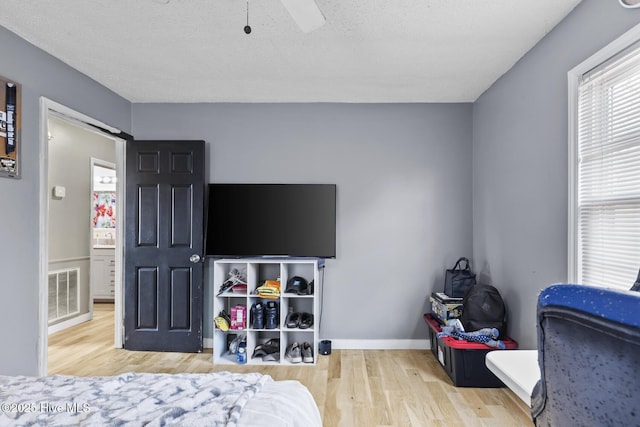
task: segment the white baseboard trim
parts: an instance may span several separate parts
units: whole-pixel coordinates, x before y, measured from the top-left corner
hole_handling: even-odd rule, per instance
[[[411,339],[367,340],[335,339],[332,341],[332,349],[341,349],[380,350],[415,349],[426,350],[430,349],[430,341],[427,339]]]
[[[430,350],[430,341],[426,339],[404,339],[382,340],[361,340],[339,339],[337,340],[332,340],[332,349],[341,349],[376,350],[416,349],[423,350]],[[213,338],[203,338],[203,347],[207,349],[213,348]]]
[[[91,313],[86,313],[70,319],[53,325],[48,327],[48,335],[55,333],[84,322],[88,321],[92,319]]]

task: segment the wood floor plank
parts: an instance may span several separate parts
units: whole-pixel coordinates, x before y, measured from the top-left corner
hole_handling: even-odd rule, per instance
[[[324,425],[338,426],[339,425],[342,414],[337,402],[338,396],[338,390],[341,382],[339,379],[331,378],[327,382],[327,396],[324,407],[320,407],[323,418]]]
[[[484,389],[460,388],[458,391],[460,398],[473,412],[476,417],[485,418],[490,417],[490,413],[488,409],[484,404],[479,395],[484,394]]]
[[[322,414],[324,425],[328,427],[379,426],[533,426],[527,407],[509,389],[490,389],[456,388],[429,350],[346,350],[334,349],[330,356],[319,355],[316,366],[213,365],[211,349],[200,353],[172,353],[127,351],[113,347],[113,304],[95,304],[93,320],[49,336],[48,362],[50,374],[86,376],[113,375],[128,372],[204,373],[220,371],[243,372],[260,372],[271,376],[276,380],[298,380],[310,390]]]

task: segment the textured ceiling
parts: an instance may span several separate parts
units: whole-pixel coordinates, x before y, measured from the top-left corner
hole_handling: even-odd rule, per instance
[[[133,102],[473,102],[582,0],[316,0],[327,21],[322,27],[310,33],[301,32],[279,0],[249,0],[249,23],[254,31],[248,36],[243,31],[246,19],[246,0],[0,0],[0,24],[30,42]]]

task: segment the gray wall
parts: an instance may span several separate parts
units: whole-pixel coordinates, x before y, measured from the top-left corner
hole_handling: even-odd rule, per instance
[[[115,164],[115,141],[90,131],[71,125],[60,119],[52,118],[49,122],[49,130],[53,137],[49,143],[49,248],[49,270],[80,267],[80,314],[89,312],[90,264],[89,260],[91,245],[90,227],[91,219],[91,161],[92,157]],[[52,189],[55,184],[65,187],[66,195],[63,199],[52,197]],[[58,262],[59,260],[78,259],[71,262]]]
[[[193,104],[189,105],[133,104],[133,132],[137,139],[203,139],[207,141],[208,182],[337,183],[337,258],[327,262],[321,336],[336,339],[426,339],[427,330],[421,315],[427,308],[427,297],[434,287],[441,287],[444,269],[459,256],[471,254],[471,104],[408,105],[306,104]],[[212,319],[210,280],[206,296],[205,319]],[[206,321],[205,338],[212,335],[211,322]]]
[[[497,286],[505,298],[510,316],[510,334],[525,348],[536,348],[535,312],[538,292],[551,283],[567,281],[567,237],[568,175],[567,72],[632,27],[640,22],[640,10],[623,9],[616,0],[584,0],[575,10],[509,71],[478,99],[473,110],[473,256],[484,280]]]
[[[44,96],[128,132],[131,125],[131,108],[130,103],[102,86],[31,45],[4,28],[0,27],[0,75],[22,84],[22,127],[20,155],[21,179],[0,178],[2,241],[0,248],[0,320],[0,341],[2,345],[0,360],[0,374],[37,374],[38,334],[39,327],[38,282],[39,261],[38,250],[40,242],[39,229],[39,183],[41,171],[39,165],[39,97]]]

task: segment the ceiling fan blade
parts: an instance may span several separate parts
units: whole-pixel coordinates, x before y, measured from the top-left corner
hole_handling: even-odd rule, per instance
[[[620,2],[623,7],[632,8],[636,8],[640,7],[640,0],[620,0]]]
[[[282,3],[302,31],[306,33],[313,31],[321,27],[325,22],[325,18],[314,0],[281,0]]]

